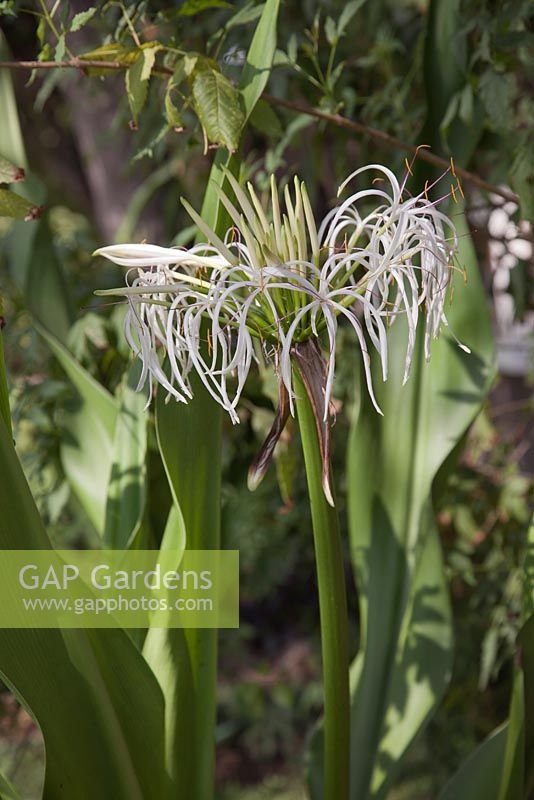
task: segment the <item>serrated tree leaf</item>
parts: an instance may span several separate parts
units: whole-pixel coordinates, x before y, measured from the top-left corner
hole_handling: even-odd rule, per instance
[[[240,106],[238,93],[230,81],[208,62],[200,61],[191,75],[191,90],[195,109],[206,135],[210,142],[225,146],[231,153],[238,148],[239,135],[244,122],[244,115]]]
[[[7,189],[0,189],[0,217],[8,217],[14,219],[29,221],[38,219],[41,215],[43,210],[42,206],[37,206],[30,201]]]
[[[6,159],[0,156],[0,183],[13,183],[23,181],[25,178],[25,172],[23,168],[16,166]]]

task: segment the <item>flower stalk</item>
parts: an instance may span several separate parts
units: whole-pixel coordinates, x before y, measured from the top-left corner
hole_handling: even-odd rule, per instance
[[[314,410],[300,372],[296,367],[294,374],[296,396],[295,401],[304,457],[313,526],[320,613],[324,700],[323,797],[347,800],[349,787],[350,743],[350,705],[349,682],[348,626],[345,580],[342,547],[337,510],[328,502],[323,490],[322,471],[322,457]]]

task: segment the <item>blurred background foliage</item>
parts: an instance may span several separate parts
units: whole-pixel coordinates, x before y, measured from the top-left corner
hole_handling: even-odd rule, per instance
[[[214,144],[231,145],[239,108],[232,93],[261,5],[207,0],[82,3],[0,1],[0,26],[13,59],[59,62],[82,54],[127,65],[127,70],[73,69],[0,73],[0,80],[13,80],[31,180],[18,191],[45,207],[40,222],[16,223],[0,218],[2,318],[17,450],[54,545],[86,547],[98,541],[93,527],[65,477],[60,450],[66,435],[65,418],[77,398],[71,384],[36,328],[23,277],[24,255],[13,246],[17,228],[48,230],[48,249],[34,270],[58,269],[66,288],[71,323],[64,341],[83,367],[112,392],[118,388],[129,360],[122,333],[123,306],[98,302],[91,292],[121,282],[120,271],[91,257],[94,248],[119,239],[185,244],[195,236],[179,196],[200,208]],[[272,421],[276,387],[259,371],[248,384],[240,412],[242,425],[224,429],[223,544],[241,551],[241,629],[221,633],[217,776],[221,798],[293,800],[304,796],[299,779],[302,742],[321,709],[320,660],[313,547],[302,462],[290,427],[279,449],[275,467],[254,495],[246,489],[246,471]],[[508,371],[505,358],[490,398],[464,441],[461,457],[438,495],[438,519],[454,610],[455,656],[452,683],[434,719],[410,750],[391,800],[433,798],[469,752],[507,716],[522,597],[522,566],[532,495],[532,370]],[[414,145],[420,144],[426,116],[424,42],[429,10],[427,0],[353,0],[349,2],[285,2],[269,94],[355,119]],[[528,55],[534,41],[533,6],[524,0],[450,0],[457,20],[443,58],[456,59],[459,74],[452,100],[439,121],[442,153],[448,158],[458,120],[481,134],[469,168],[491,183],[508,186],[519,194],[519,203],[507,206],[516,234],[531,242],[534,166],[532,133],[534,66]],[[317,212],[327,211],[339,180],[362,163],[382,162],[401,173],[406,153],[303,113],[261,101],[255,110],[242,147],[245,171],[265,191],[271,172],[290,181],[295,173],[305,179]],[[42,755],[40,739],[29,718],[6,691],[0,695],[0,761],[28,798],[37,796]],[[336,390],[337,420],[333,434],[334,473],[343,481],[355,361],[342,341]],[[463,184],[489,304],[493,299],[495,270],[489,249],[488,221],[494,204],[502,201]],[[155,544],[160,541],[171,500],[155,441],[154,420],[149,411],[149,528]],[[532,247],[512,267],[522,277],[509,283],[522,322],[532,311]],[[204,81],[221,81],[227,118],[214,122]],[[344,486],[338,485],[342,523],[346,532]],[[47,316],[64,313],[48,294]],[[357,619],[355,599],[350,618]]]

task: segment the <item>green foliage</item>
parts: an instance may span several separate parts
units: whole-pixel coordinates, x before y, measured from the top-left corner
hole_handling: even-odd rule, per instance
[[[124,631],[1,630],[0,635],[2,654],[1,675],[36,717],[45,738],[47,757],[44,794],[49,797],[67,793],[74,800],[92,794],[103,796],[110,792],[118,798],[161,798],[163,787],[162,717],[163,712],[159,688],[146,664]],[[0,426],[0,457],[5,470],[0,488],[0,501],[4,510],[0,524],[0,545],[5,549],[49,548],[50,544],[20,467],[7,426],[2,422]],[[135,697],[135,689],[141,682],[144,688],[143,697]],[[151,741],[150,753],[146,753],[145,738],[147,734]],[[70,743],[68,751],[64,746],[66,736]],[[44,682],[48,691],[40,690]]]
[[[216,65],[205,59],[199,59],[195,65],[190,77],[191,92],[194,105],[204,130],[209,141],[224,146],[232,153],[237,149],[240,133],[244,120],[243,114],[239,106],[237,91],[226,77],[221,74]]]

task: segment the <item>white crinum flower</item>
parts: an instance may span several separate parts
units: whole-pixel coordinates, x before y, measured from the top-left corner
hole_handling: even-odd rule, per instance
[[[315,392],[315,405],[320,397],[323,422],[328,421],[335,368],[338,321],[345,319],[353,329],[364,366],[369,394],[376,409],[381,413],[373,391],[368,343],[379,353],[384,381],[388,373],[387,329],[402,312],[408,323],[404,377],[408,379],[420,313],[425,315],[425,352],[428,359],[431,339],[437,337],[442,323],[447,324],[444,312],[445,295],[457,242],[453,224],[425,194],[404,197],[404,188],[389,169],[377,164],[359,168],[340,186],[339,195],[365,173],[375,176],[369,187],[351,193],[334,207],[317,228],[304,183],[295,178],[293,193],[286,186],[282,211],[276,184],[272,179],[270,209],[265,211],[250,183],[245,191],[228,171],[225,175],[235,197],[235,204],[219,189],[219,196],[233,222],[223,242],[185,201],[186,208],[209,243],[186,249],[129,244],[101,248],[96,252],[129,269],[126,288],[105,292],[126,296],[129,307],[126,319],[126,337],[143,364],[141,383],[154,380],[179,401],[187,402],[191,397],[188,375],[195,370],[214,399],[238,422],[237,406],[252,362],[260,357],[272,360],[284,394],[283,413],[293,412],[293,369],[306,370],[305,348],[322,362],[320,392]],[[163,371],[161,355],[168,354],[170,376]],[[326,345],[326,361],[322,361],[318,344]]]

